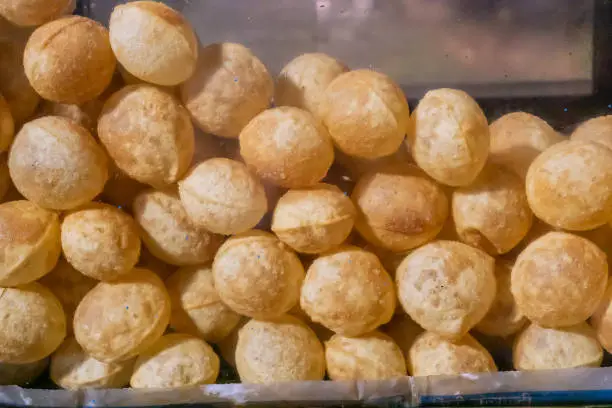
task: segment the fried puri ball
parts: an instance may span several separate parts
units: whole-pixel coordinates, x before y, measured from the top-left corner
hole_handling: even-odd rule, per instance
[[[442,229],[449,213],[449,202],[443,190],[422,171],[414,165],[406,164],[399,164],[386,167],[377,172],[368,173],[360,179],[350,197],[359,211],[355,225],[356,229],[365,240],[374,245],[395,252],[403,252],[421,245],[433,239]]]
[[[549,148],[536,158],[528,170],[526,181],[526,189],[529,205],[537,217],[554,227],[579,231],[593,229],[609,222],[612,212],[612,150],[593,142],[573,140],[559,143]]]
[[[431,332],[425,332],[416,339],[411,347],[407,356],[408,370],[411,375],[416,376],[451,375],[456,375],[467,373],[496,372],[497,368],[492,356],[478,341],[468,334],[455,341],[451,341]]]
[[[170,300],[162,280],[154,273],[145,269],[136,268],[126,276],[111,282],[101,282],[88,292],[76,309],[73,323],[75,336],[78,342],[88,355],[102,362],[109,363],[125,361],[139,354],[155,343],[162,336],[169,322],[171,307]]]
[[[116,60],[110,45],[108,30],[93,20],[79,16],[69,16],[48,23],[36,29],[29,39],[24,52],[23,65],[28,80],[37,93],[47,100],[63,103],[80,104],[96,98],[107,88],[111,81],[116,67]]]
[[[5,98],[0,94],[0,152],[7,151],[14,138],[15,125],[13,117],[11,112],[10,107]]]
[[[200,50],[198,64],[194,75],[187,81],[181,85],[180,91],[183,104],[189,111],[194,121],[201,130],[218,136],[230,138],[237,138],[244,127],[257,115],[269,107],[273,94],[273,80],[263,63],[247,48],[242,45],[233,43],[219,43],[210,45]]]
[[[604,296],[595,312],[591,317],[590,322],[596,333],[598,340],[606,351],[610,352],[612,349],[612,281],[610,281],[607,288]]]
[[[267,200],[264,187],[255,175],[251,173],[243,163],[225,158],[218,157],[207,160],[193,167],[185,178],[179,182],[179,194],[184,208],[193,223],[212,232],[226,235],[239,234],[255,227],[267,211]]]
[[[338,187],[328,184],[320,183],[310,188],[288,190],[279,200],[274,210],[271,229],[283,242],[299,252],[312,254],[326,252],[342,244],[348,237],[353,227],[356,214],[355,207],[351,201]]]
[[[294,107],[281,107],[267,110],[258,115],[244,127],[240,135],[240,153],[247,165],[251,168],[264,180],[286,188],[297,188],[310,186],[315,184],[325,177],[334,159],[333,147],[328,131],[310,113]]]
[[[508,252],[520,242],[526,235],[531,227],[533,215],[527,201],[524,184],[519,177],[505,168],[494,165],[487,165],[472,184],[455,189],[452,194],[452,213],[457,233],[461,241],[467,244],[483,250],[492,255],[500,255]]]
[[[396,302],[393,281],[376,256],[357,247],[346,246],[320,256],[309,267],[301,292],[300,305],[313,322],[321,324],[336,333],[346,336],[357,336],[369,332],[390,321],[395,310]]]
[[[489,158],[492,163],[508,168],[524,180],[530,165],[539,154],[554,144],[564,140],[550,125],[540,118],[531,114],[523,112],[513,112],[496,119],[490,126],[490,147]]]
[[[182,206],[177,192],[173,188],[161,190],[147,190],[137,196],[133,204],[133,215],[141,230],[141,237],[145,245],[154,256],[167,263],[178,266],[203,264],[213,259],[214,255],[221,244],[223,238],[193,224]]]
[[[139,355],[130,382],[132,388],[175,388],[215,383],[220,369],[220,361],[210,345],[198,338],[183,333],[172,333],[161,337],[155,344]]]
[[[167,278],[165,283],[172,303],[172,311],[170,319],[170,326],[177,331],[194,335],[212,343],[218,343],[230,334],[235,327],[240,323],[241,317],[221,301],[214,284],[212,267],[200,265],[181,268]]]
[[[61,227],[61,237],[63,253],[69,263],[80,272],[92,278],[106,281],[116,279],[129,273],[138,262],[141,246],[138,227],[133,219],[128,214],[113,206],[101,203],[92,203],[69,213],[64,218]]]
[[[517,258],[512,270],[511,281],[511,290],[519,309],[531,321],[545,327],[559,327],[570,326],[586,320],[597,308],[604,295],[608,278],[608,266],[605,253],[589,240],[572,234],[561,232],[550,232],[535,240],[524,249]]]
[[[371,380],[382,380],[402,377],[406,375],[406,363],[400,347],[387,335],[378,331],[373,331],[356,337],[348,337],[338,334],[333,335],[325,344],[325,354],[327,370],[330,379],[338,381]]]
[[[338,76],[330,83],[325,92],[323,105],[321,109],[323,122],[327,127],[336,147],[344,153],[350,156],[372,159],[392,154],[398,149],[404,140],[409,122],[409,108],[405,97],[400,87],[390,78],[384,74],[369,70],[362,69],[344,73]]]
[[[19,364],[28,364],[42,359],[48,356],[59,347],[66,335],[66,317],[59,301],[50,290],[38,283],[34,282],[12,288],[0,288],[0,320],[2,324],[0,328],[0,363]]]
[[[57,210],[68,210],[89,202],[101,192],[108,177],[108,160],[106,154],[87,130],[69,119],[52,116],[47,116],[26,123],[18,133],[10,150],[8,164],[11,177],[15,186],[24,197],[42,207]]]
[[[533,323],[517,336],[513,350],[513,362],[516,370],[547,370],[583,367],[599,367],[603,359],[603,350],[596,337],[595,331],[586,322],[581,322],[575,325],[563,328],[545,328]]]
[[[579,140],[599,143],[611,149],[612,149],[612,115],[604,115],[587,120],[578,126],[570,136],[571,140]]]
[[[56,19],[65,14],[69,14],[74,10],[75,4],[74,0],[8,0],[0,2],[0,15],[5,18],[13,24],[19,26],[38,26]]]
[[[463,91],[452,89],[435,89],[427,92],[411,116],[408,138],[415,162],[432,178],[443,184],[455,187],[468,185],[472,183],[485,165],[489,152],[490,137],[487,119],[476,101]]]
[[[221,247],[214,258],[213,267],[214,284],[222,301],[239,314],[253,318],[264,319],[275,318],[287,312],[297,304],[299,298],[300,288],[304,279],[304,270],[300,260],[290,249],[273,235],[262,231],[252,230],[252,231],[230,238]]]
[[[396,272],[396,280],[398,291],[398,297],[406,313],[425,329],[451,340],[459,340],[484,317],[494,301],[496,288],[494,259],[482,251],[459,242],[447,241],[436,241],[412,251],[402,262]]]
[[[346,65],[323,53],[306,53],[295,58],[283,67],[277,79],[275,87],[274,102],[276,106],[292,106],[311,112],[317,119],[323,119],[325,111],[325,92],[327,87],[336,77],[348,71]]]
[[[56,264],[61,253],[60,226],[57,213],[46,210],[28,201],[21,201],[12,201],[0,204],[0,250],[3,254],[0,263],[0,287],[15,286],[35,281],[51,271]]]
[[[110,43],[119,63],[131,74],[144,81],[158,85],[171,86],[184,82],[192,76],[195,70],[198,57],[198,40],[188,21],[178,12],[162,3],[151,1],[139,1],[116,6],[111,14],[109,23]]]
[[[64,342],[51,357],[50,372],[49,376],[53,382],[64,389],[75,390],[89,388],[122,388],[128,384],[134,364],[134,359],[121,362],[117,362],[107,363],[99,361],[85,352],[74,337],[69,337]]]
[[[304,323],[295,317],[289,315],[285,315],[275,319],[266,321],[251,320],[239,330],[235,356],[237,370],[242,383],[268,384],[293,381],[321,381],[325,374],[325,358],[323,346],[313,331]]]
[[[117,167],[134,180],[160,188],[174,183],[184,175],[191,163],[194,153],[194,132],[188,113],[173,96],[154,86],[148,85],[129,85],[114,94],[106,101],[98,123],[98,135]]]
[[[386,334],[391,337],[400,348],[407,359],[410,348],[419,335],[425,330],[407,315],[402,313],[403,314],[396,314],[390,322],[382,327],[381,330]]]
[[[0,363],[0,385],[6,386],[10,385],[25,386],[35,381],[46,369],[49,364],[49,358],[45,358],[31,363],[23,364],[14,364]]]

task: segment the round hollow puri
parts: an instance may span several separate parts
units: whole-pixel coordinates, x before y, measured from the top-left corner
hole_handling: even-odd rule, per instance
[[[525,248],[517,258],[512,270],[511,283],[511,290],[519,309],[531,321],[545,327],[559,327],[570,326],[584,321],[594,313],[604,295],[608,278],[608,267],[605,253],[589,240],[572,234],[560,232],[550,232],[535,240]]]
[[[468,185],[472,183],[485,165],[489,152],[489,129],[486,117],[476,101],[463,91],[451,89],[435,89],[427,92],[411,116],[408,138],[412,151],[412,155],[418,166],[434,179],[443,184],[455,187]]]
[[[29,39],[24,52],[23,65],[27,78],[34,89],[45,99],[57,102],[76,104],[81,104],[97,97],[105,90],[112,80],[116,65],[116,60],[110,45],[108,31],[100,24],[90,19],[79,16],[70,16],[53,21],[36,29]]]
[[[287,312],[298,303],[300,288],[304,279],[304,269],[298,257],[273,235],[262,231],[254,230],[228,239],[221,247],[215,257],[213,264],[214,284],[222,301],[237,313],[254,318],[265,319],[278,317]]]
[[[347,246],[323,255],[315,260],[308,269],[301,291],[300,305],[313,322],[318,323],[335,332],[347,336],[357,336],[369,332],[386,323],[392,318],[396,305],[394,285],[391,278],[375,255],[356,247]]]
[[[240,329],[235,353],[237,370],[242,383],[269,384],[293,381],[321,381],[325,374],[325,360],[323,347],[316,335],[308,326],[298,319],[290,315],[286,315],[270,321],[251,320]]]
[[[38,26],[58,18],[65,14],[71,14],[76,4],[74,0],[7,0],[0,2],[0,15],[15,25],[24,27],[28,26]]]
[[[11,177],[15,186],[24,197],[42,207],[57,210],[68,210],[89,202],[101,192],[108,177],[108,160],[105,153],[88,131],[71,120],[59,117],[49,116],[37,119],[25,124],[18,133],[10,151],[8,164]]]
[[[325,177],[334,159],[333,145],[328,132],[311,114],[298,108],[288,107],[280,107],[265,111],[255,117],[240,133],[240,153],[246,164],[256,172],[262,179],[286,188],[297,188],[310,186],[315,184]]]
[[[406,312],[422,327],[443,337],[456,341],[462,337],[485,316],[495,298],[496,286],[494,271],[494,259],[482,251],[459,242],[447,241],[436,241],[417,249],[408,255],[399,266],[396,272],[396,279],[399,300]]]
[[[261,183],[247,168],[243,163],[225,158],[212,158],[201,163],[194,167],[183,180],[179,182],[179,194],[185,210],[193,223],[215,233],[230,235],[244,232],[256,226],[267,211],[267,200],[264,187]]]
[[[599,143],[611,149],[612,149],[612,115],[604,115],[587,120],[578,126],[571,135],[571,140],[587,141]]]
[[[126,70],[143,81],[159,85],[170,86],[177,85],[189,79],[194,73],[198,57],[198,43],[196,35],[187,20],[178,12],[162,3],[150,1],[139,1],[131,3],[115,6],[109,21],[110,43],[117,59]]]

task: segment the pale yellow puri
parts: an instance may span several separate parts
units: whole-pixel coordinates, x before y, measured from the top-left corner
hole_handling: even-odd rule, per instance
[[[611,149],[612,149],[612,115],[605,115],[590,119],[582,123],[575,129],[571,135],[571,140],[576,140],[589,141],[599,143]]]
[[[327,371],[331,380],[342,381],[367,380],[383,380],[404,377],[407,371],[405,359],[399,346],[389,336],[378,331],[374,331],[355,337],[348,337],[336,334],[325,342],[325,352]]]
[[[608,266],[605,253],[589,240],[572,234],[561,232],[549,232],[529,244],[519,255],[512,270],[511,281],[511,290],[519,309],[531,321],[545,327],[562,327],[574,325],[586,320],[594,313],[603,297],[608,279]]]
[[[357,212],[352,202],[339,188],[334,185],[320,183],[310,188],[288,190],[279,200],[274,210],[271,229],[281,240],[298,252],[307,253],[320,253],[328,251],[342,244],[347,238],[352,230]]]
[[[14,138],[15,126],[14,120],[11,112],[10,107],[5,98],[0,94],[0,152],[7,151]]]
[[[29,200],[45,208],[60,210],[68,210],[89,202],[101,192],[108,177],[108,160],[106,154],[87,130],[69,119],[52,116],[47,116],[26,123],[18,133],[11,148],[8,162],[11,178],[18,191]]]
[[[178,12],[160,2],[148,1],[139,1],[116,6],[111,14],[109,23],[110,43],[117,59],[125,69],[133,75],[147,82],[159,85],[172,86],[184,82],[192,76],[195,70],[198,57],[198,40],[188,21]]]
[[[490,140],[488,122],[482,110],[473,98],[463,91],[452,89],[435,89],[427,92],[418,105],[411,117],[408,138],[411,147],[413,159],[429,175],[440,183],[455,187],[470,185],[485,165],[489,152]]]
[[[311,186],[315,184],[325,177],[334,159],[333,145],[328,132],[324,126],[308,112],[294,107],[280,107],[267,110],[258,115],[246,125],[240,134],[240,153],[247,165],[264,180],[286,188],[297,188]]]
[[[214,258],[213,267],[214,284],[222,301],[239,314],[254,318],[265,319],[278,317],[287,312],[297,304],[299,299],[300,288],[304,279],[304,269],[297,255],[273,235],[264,231],[252,230],[252,231],[230,238],[221,247]]]
[[[597,309],[590,319],[591,326],[595,329],[598,340],[605,350],[609,352],[612,350],[612,282],[609,282],[604,296]]]
[[[549,370],[585,367],[599,367],[603,359],[603,350],[596,337],[595,331],[586,322],[581,322],[575,325],[563,328],[545,328],[532,324],[519,334],[515,341],[513,352],[513,363],[516,370]]]
[[[134,180],[160,188],[174,183],[184,175],[192,161],[195,145],[193,128],[188,113],[173,96],[158,88],[150,85],[129,85],[115,93],[106,101],[98,122],[98,135],[117,167]]]
[[[361,177],[350,196],[358,210],[355,226],[360,235],[370,244],[395,252],[405,252],[432,240],[442,229],[449,213],[449,201],[443,190],[421,170],[413,165],[405,163],[389,165],[376,172],[368,173]]]
[[[0,385],[13,385],[24,386],[32,383],[45,371],[49,364],[49,358],[45,358],[34,362],[25,364],[14,364],[0,363]]]
[[[362,69],[344,73],[338,76],[330,83],[325,92],[324,103],[322,109],[322,117],[337,148],[347,155],[371,159],[389,155],[396,151],[402,143],[406,135],[409,119],[409,108],[405,97],[400,87],[390,78],[384,74],[369,70]]]
[[[273,80],[263,63],[245,46],[233,43],[219,43],[210,45],[200,50],[198,64],[194,75],[187,81],[181,85],[180,92],[182,102],[191,114],[194,121],[201,130],[218,136],[237,139],[241,131],[251,119],[269,107],[273,94]]]
[[[107,281],[116,279],[129,273],[139,260],[141,244],[137,224],[130,215],[111,205],[100,203],[91,203],[65,215],[61,227],[61,237],[63,253],[69,263],[80,272],[95,279]]]
[[[110,45],[107,29],[93,20],[79,16],[69,16],[48,23],[36,29],[29,38],[24,53],[23,66],[28,80],[37,93],[47,100],[64,103],[81,104],[99,96],[111,82],[116,66],[116,60]]]
[[[269,384],[294,381],[321,381],[325,374],[325,359],[323,346],[311,329],[299,319],[289,315],[284,315],[273,320],[265,321],[251,320],[240,329],[236,349],[236,367],[242,383]]]
[[[489,352],[476,340],[469,333],[455,341],[450,341],[431,332],[425,332],[416,339],[409,351],[407,359],[409,373],[414,376],[455,375],[466,373],[497,372],[497,368],[493,359]]]
[[[167,278],[165,282],[172,304],[172,311],[169,325],[176,331],[197,336],[208,342],[218,343],[228,336],[240,322],[241,317],[221,301],[214,284],[212,269],[209,265],[182,267]]]
[[[598,143],[576,140],[559,142],[546,150],[534,160],[528,171],[526,181],[526,189],[529,205],[537,217],[554,227],[579,231],[593,229],[609,222],[612,211],[612,150]]]
[[[110,282],[100,282],[88,293],[77,307],[73,321],[75,337],[87,354],[100,361],[108,363],[126,361],[140,353],[152,345],[162,336],[169,322],[171,307],[169,296],[160,278],[149,270],[137,268],[123,278]]]
[[[70,14],[74,10],[75,4],[75,0],[5,0],[0,3],[0,15],[12,23],[18,26],[37,26],[56,19],[65,14]]]
[[[192,168],[185,178],[179,182],[179,194],[183,205],[189,217],[195,224],[215,233],[230,235],[244,232],[256,226],[267,211],[267,199],[263,184],[258,179],[243,163],[237,161],[219,157],[207,160]]]
[[[215,383],[220,370],[220,360],[211,347],[204,341],[193,336],[180,333],[172,333],[164,336],[144,352],[140,354],[136,362],[135,368],[130,380],[130,385],[134,388],[176,388]]]
[[[346,246],[320,256],[309,266],[301,292],[300,305],[313,322],[318,323],[337,333],[347,336],[356,336],[367,333],[388,322],[393,315],[396,304],[395,291],[392,279],[374,254],[353,246]]]
[[[86,354],[74,337],[69,337],[63,343],[56,352],[52,355],[51,360],[49,376],[53,382],[64,389],[75,390],[89,388],[121,388],[128,385],[134,364],[134,359],[122,362],[105,363],[97,360],[93,357]]]
[[[21,364],[28,364],[42,359],[50,355],[62,342],[66,334],[66,318],[60,302],[48,289],[38,283],[34,282],[13,288],[0,288],[0,319],[3,323],[0,327],[0,363]]]
[[[51,211],[46,210],[28,201],[12,201],[0,204],[0,249],[3,255],[0,261],[0,286],[6,287],[20,285],[34,281],[51,271],[56,264],[61,253],[60,232],[60,227],[57,214]]]
[[[461,338],[485,316],[495,298],[496,288],[494,259],[482,251],[459,242],[447,241],[435,241],[412,251],[402,262],[395,273],[399,300],[406,312],[420,325],[427,330],[451,340],[457,340]]]

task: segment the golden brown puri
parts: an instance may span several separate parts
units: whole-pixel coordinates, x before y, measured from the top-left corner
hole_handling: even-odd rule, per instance
[[[605,253],[589,240],[565,232],[550,232],[532,242],[519,255],[512,270],[511,281],[511,290],[520,311],[531,321],[545,327],[561,327],[570,326],[586,320],[597,308],[604,295],[608,278],[608,266]]]
[[[0,259],[0,286],[6,287],[19,285],[35,281],[53,269],[57,262],[61,252],[60,231],[60,226],[57,213],[41,208],[27,200],[6,202],[0,205],[0,251],[3,255]]]
[[[490,134],[490,149],[489,158],[492,163],[506,167],[524,180],[530,165],[539,154],[554,144],[565,139],[542,119],[529,113],[521,112],[512,112],[497,119],[489,126]]]
[[[153,345],[139,355],[129,384],[134,388],[175,388],[215,383],[220,370],[220,360],[211,347],[204,341],[192,336],[180,333],[171,333],[163,336]]]
[[[7,102],[5,98],[0,94],[0,152],[7,151],[14,138],[15,125],[11,111],[10,106]]]
[[[554,227],[577,231],[593,229],[602,225],[610,220],[612,213],[612,150],[596,143],[574,140],[559,143],[549,148],[535,159],[528,171],[526,181],[526,191],[530,207],[536,216]]]
[[[137,268],[126,276],[112,282],[100,282],[86,295],[76,309],[73,323],[75,336],[78,342],[87,354],[102,362],[110,363],[125,361],[139,354],[152,345],[162,336],[169,322],[171,307],[169,296],[160,278],[149,270]]]
[[[148,190],[139,194],[133,202],[133,215],[140,228],[142,241],[153,255],[165,262],[177,266],[202,264],[212,260],[223,240],[222,236],[214,234],[192,223],[182,205],[177,192],[172,188],[161,190]]]
[[[75,390],[89,388],[121,388],[129,384],[129,381],[135,361],[133,359],[122,362],[105,363],[97,360],[86,353],[79,344],[74,337],[68,337],[51,357],[50,371],[49,376],[53,382],[64,389]]]
[[[594,329],[598,340],[606,351],[610,352],[612,349],[612,282],[609,282],[605,293],[598,307],[590,320],[591,325]]]
[[[523,328],[528,321],[518,307],[511,291],[511,272],[513,263],[503,260],[497,260],[495,266],[495,274],[497,286],[496,295],[494,300],[488,312],[482,320],[475,326],[475,330],[488,336],[508,337],[514,334]]]
[[[300,288],[304,279],[304,269],[299,259],[289,248],[270,233],[256,230],[229,238],[221,247],[214,258],[213,267],[214,284],[222,301],[238,314],[254,318],[263,319],[275,318],[287,312],[297,304],[299,298]]]
[[[188,21],[178,12],[162,3],[151,1],[138,1],[115,7],[110,17],[109,27],[110,33],[110,44],[120,64],[131,74],[144,81],[158,85],[171,86],[180,84],[190,78],[195,70],[198,57],[198,40]]]
[[[491,255],[500,255],[508,252],[522,240],[531,228],[533,215],[528,204],[523,181],[508,169],[492,164],[487,164],[471,185],[458,188],[452,193],[452,214],[458,236],[465,243],[483,250]]]
[[[165,282],[172,304],[172,311],[170,319],[170,326],[176,331],[197,336],[208,342],[217,343],[221,341],[230,334],[235,327],[240,323],[241,317],[222,302],[214,285],[213,274],[210,266],[199,265],[181,268],[167,278]]]
[[[286,188],[297,188],[311,186],[315,184],[325,177],[334,159],[334,154],[331,139],[325,127],[309,113],[300,109],[292,107],[280,107],[267,110],[258,115],[246,125],[240,134],[240,153],[247,165],[260,177],[264,180]]]
[[[113,206],[101,203],[91,203],[65,215],[61,227],[61,237],[63,253],[69,263],[81,273],[95,279],[106,281],[119,278],[129,273],[138,262],[141,244],[137,224],[128,214]]]
[[[325,342],[325,354],[327,370],[330,379],[338,381],[371,380],[382,380],[402,377],[406,375],[406,363],[400,347],[389,336],[378,331],[374,331],[355,337],[346,337],[337,333]]]
[[[431,332],[425,332],[416,339],[410,349],[407,357],[408,369],[409,373],[414,376],[455,375],[466,373],[497,372],[497,367],[489,352],[476,340],[469,333],[455,341],[451,341]]]
[[[48,289],[38,283],[34,282],[13,288],[0,288],[0,320],[2,324],[0,328],[0,363],[19,364],[31,363],[42,359],[48,356],[59,347],[66,335],[66,318],[60,302]]]
[[[235,328],[231,331],[229,335],[222,340],[217,344],[221,355],[226,362],[231,366],[235,368],[236,366],[236,361],[235,357],[239,331],[250,319],[243,317]]]
[[[174,183],[184,175],[191,163],[194,152],[194,132],[188,113],[173,96],[152,85],[129,85],[114,94],[106,101],[98,123],[98,136],[118,168],[134,180],[160,188]]]
[[[21,194],[31,201],[45,208],[60,210],[72,209],[90,201],[101,192],[108,177],[108,160],[106,154],[87,130],[69,119],[53,116],[47,116],[26,123],[18,133],[10,150],[8,164],[11,177],[15,186]]]
[[[579,140],[599,143],[611,149],[612,149],[612,115],[604,115],[587,120],[579,125],[570,136],[571,140]]]
[[[227,235],[242,233],[256,226],[267,211],[267,199],[263,184],[247,168],[244,164],[236,161],[220,157],[207,160],[193,167],[185,178],[179,182],[179,193],[182,205],[193,223],[212,232]]]
[[[323,346],[309,327],[297,318],[289,315],[285,315],[269,321],[251,320],[242,327],[239,332],[235,358],[238,373],[243,383],[267,384],[294,381],[317,381],[322,380],[325,374],[325,358]]]
[[[356,214],[355,207],[351,201],[338,187],[328,184],[321,183],[309,188],[288,190],[279,200],[274,210],[271,229],[281,240],[298,252],[307,253],[320,253],[328,251],[342,244],[348,237],[353,227]]]
[[[377,172],[366,174],[360,179],[352,193],[351,197],[358,211],[355,227],[362,237],[371,244],[396,252],[403,252],[419,246],[433,239],[441,231],[449,212],[449,203],[444,191],[419,168],[409,164],[399,164],[386,167]]]
[[[116,66],[116,60],[110,45],[108,30],[100,24],[90,19],[79,16],[69,16],[48,23],[36,29],[27,42],[24,53],[23,66],[29,82],[39,95],[48,100],[62,103],[81,104],[99,96],[111,82]]]
[[[396,280],[398,291],[398,297],[405,311],[420,325],[427,330],[451,340],[459,340],[484,317],[492,304],[495,297],[496,288],[494,259],[482,251],[459,242],[447,241],[434,241],[411,252],[399,266],[396,272]]]
[[[470,185],[485,165],[489,152],[489,129],[486,117],[477,103],[465,92],[453,89],[435,89],[427,92],[421,100],[411,117],[408,138],[414,160],[427,174],[440,183],[455,187]]]
[[[75,6],[74,0],[7,0],[0,3],[0,15],[12,23],[18,26],[38,26],[56,19],[66,14],[71,14]]]
[[[133,85],[152,84],[135,76],[126,70],[122,65],[118,63],[117,66],[117,74],[121,79],[122,83],[125,85]],[[169,86],[155,85],[158,87],[168,93],[176,97],[180,96],[179,95],[179,90],[178,86]]]
[[[318,323],[339,334],[346,336],[357,336],[371,331],[388,322],[393,315],[396,306],[395,289],[391,278],[375,255],[356,247],[345,246],[321,256],[313,261],[308,270],[301,292],[300,305],[313,322]]]
[[[391,337],[400,348],[405,357],[407,359],[410,348],[418,336],[425,330],[420,326],[406,314],[402,313],[400,314],[396,314],[389,323],[381,327],[381,331]]]
[[[516,339],[513,350],[513,362],[516,370],[550,370],[583,367],[599,367],[603,359],[603,350],[597,340],[594,330],[586,322],[581,322],[575,325],[563,328],[545,328],[533,323],[520,333]]]
[[[194,121],[201,130],[219,136],[230,138],[237,138],[244,127],[257,115],[269,107],[273,94],[273,80],[263,63],[247,48],[242,45],[233,43],[220,43],[210,45],[200,50],[198,62],[195,73],[189,80],[182,84],[180,90],[182,102],[189,111]]]
[[[295,58],[285,65],[281,71],[276,81],[274,99],[275,106],[293,106],[308,111],[321,120],[325,113],[325,92],[327,87],[337,76],[348,71],[347,66],[326,54],[320,53],[306,53]]]
[[[45,358],[31,363],[23,364],[14,364],[0,363],[0,385],[10,385],[25,386],[30,384],[36,380],[46,369],[49,364],[49,359]]]

